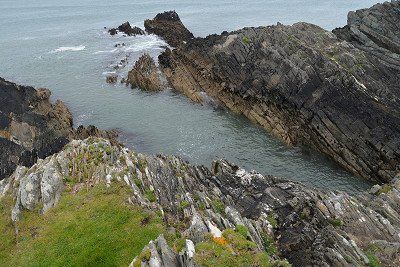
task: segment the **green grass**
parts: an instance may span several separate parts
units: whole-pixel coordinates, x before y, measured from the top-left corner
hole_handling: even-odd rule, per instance
[[[213,199],[211,204],[215,211],[216,211],[222,215],[226,214],[225,213],[225,206],[223,202],[221,200],[217,199]]]
[[[246,36],[244,36],[243,39],[242,38],[244,44],[249,45],[250,43],[250,39]]]
[[[121,184],[115,183],[109,188],[104,185],[98,185],[92,188],[82,190],[75,195],[65,192],[56,208],[43,215],[39,215],[35,212],[23,212],[21,221],[16,224],[19,230],[19,234],[15,236],[14,227],[10,219],[11,199],[7,198],[0,199],[0,266],[127,266],[134,257],[140,253],[145,245],[164,231],[162,219],[155,214],[146,212],[139,207],[125,204],[129,192],[127,187]]]
[[[392,189],[392,186],[387,184],[386,184],[382,185],[382,186],[376,194],[376,195],[385,194],[389,193]]]
[[[335,227],[339,227],[343,225],[343,224],[342,220],[341,220],[337,218],[333,219],[329,219],[329,223]]]
[[[180,210],[184,210],[186,208],[190,206],[190,203],[187,201],[184,200],[180,202],[179,205]]]
[[[223,238],[213,238],[209,236],[207,240],[196,245],[196,250],[195,261],[197,265],[202,266],[257,266],[261,267],[280,266],[290,266],[286,261],[273,261],[267,253],[258,251],[257,246],[254,242],[247,240],[243,235],[242,231],[237,231],[230,229],[227,230],[223,231]]]
[[[157,200],[157,198],[154,192],[149,189],[145,191],[144,194],[147,199],[151,202],[156,202]]]
[[[268,222],[271,224],[272,228],[276,228],[278,227],[278,223],[274,215],[273,214],[269,214],[267,217]]]
[[[371,267],[380,267],[381,265],[379,259],[371,252],[367,252],[366,255],[369,261],[369,262],[368,266]]]
[[[248,234],[248,230],[246,226],[242,225],[237,225],[235,230],[245,238],[247,238]]]
[[[270,255],[272,254],[276,254],[278,251],[277,247],[275,245],[274,240],[271,236],[264,232],[260,234],[263,241],[265,247],[265,251]]]

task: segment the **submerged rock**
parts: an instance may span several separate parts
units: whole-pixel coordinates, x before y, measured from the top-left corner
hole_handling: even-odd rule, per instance
[[[394,21],[400,21],[399,2],[394,1],[350,14],[348,27],[351,31],[347,34],[335,32],[343,39],[347,39],[351,42],[340,40],[334,34],[314,25],[306,23],[297,23],[291,26],[281,25],[243,29],[227,33],[189,40],[185,46],[180,46],[172,51],[168,49],[159,56],[160,67],[171,85],[195,101],[202,101],[201,93],[204,92],[235,112],[243,114],[290,145],[304,144],[325,153],[346,169],[357,175],[372,180],[385,182],[391,180],[400,170],[400,55],[395,48],[400,33],[399,28]],[[173,33],[176,27],[172,26],[163,33]]]
[[[226,239],[231,233],[238,233],[249,241],[254,252],[270,251],[270,261],[278,263],[283,256],[294,266],[363,266],[368,264],[373,254],[384,265],[397,265],[400,261],[400,177],[394,178],[392,182],[374,194],[366,192],[354,197],[342,192],[331,192],[307,187],[299,183],[285,180],[271,176],[264,176],[254,171],[248,172],[233,164],[223,160],[213,162],[211,169],[201,166],[193,166],[175,156],[148,156],[137,154],[119,146],[113,146],[105,139],[90,138],[86,140],[73,141],[60,152],[40,161],[30,169],[20,168],[9,178],[0,182],[0,195],[9,194],[16,196],[16,203],[12,215],[14,220],[18,220],[20,212],[25,209],[34,210],[40,206],[42,214],[56,204],[61,193],[66,186],[71,186],[71,178],[74,183],[88,185],[98,183],[123,183],[133,191],[126,203],[138,204],[147,209],[161,212],[167,225],[176,227],[172,233],[175,237],[178,230],[185,242],[182,249],[176,250],[168,244],[163,236],[152,242],[132,262],[131,266],[192,266],[196,264],[197,245],[207,243],[231,246]],[[202,256],[212,257],[203,251]]]
[[[170,45],[174,47],[177,47],[190,40],[194,38],[193,34],[184,26],[180,19],[178,15],[175,11],[170,11],[158,14],[157,14],[155,18],[151,20],[145,20],[144,24],[145,28],[148,33],[155,34],[161,37]]]
[[[71,140],[78,137],[79,133],[74,130],[72,115],[64,103],[58,100],[54,103],[49,102],[51,93],[48,89],[35,89],[29,86],[23,86],[12,83],[0,78],[0,100],[1,98],[0,113],[0,180],[11,174],[15,169],[17,165],[32,166],[38,158],[44,158],[54,153],[59,151]],[[104,132],[97,129],[96,133],[101,137],[109,137],[114,140],[115,135]],[[82,132],[82,126],[78,132]],[[88,128],[95,128],[93,125]]]
[[[118,34],[118,33],[117,29],[113,28],[112,28],[108,30],[109,34],[113,36],[114,35]]]
[[[118,82],[117,81],[118,77],[114,75],[111,75],[106,77],[106,82],[110,84],[114,84]]]
[[[146,33],[143,30],[136,26],[132,27],[129,22],[126,22],[124,23],[118,27],[118,29],[120,32],[124,32],[126,34],[130,36],[138,35],[142,35]]]
[[[132,88],[137,87],[147,91],[158,91],[163,89],[163,84],[161,80],[161,74],[152,57],[148,54],[143,54],[139,59],[135,64],[135,65],[131,71],[129,71],[128,76],[126,80],[126,83],[131,85]]]

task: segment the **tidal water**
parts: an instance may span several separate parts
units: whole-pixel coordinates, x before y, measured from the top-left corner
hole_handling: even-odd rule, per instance
[[[343,190],[352,193],[369,188],[371,184],[346,172],[330,160],[318,153],[298,148],[289,148],[249,121],[228,111],[193,103],[178,93],[168,90],[158,93],[147,93],[120,85],[109,85],[104,82],[107,74],[115,72],[114,65],[128,56],[128,66],[118,71],[118,75],[123,76],[138,57],[146,51],[156,57],[162,50],[164,42],[155,36],[125,37],[110,37],[102,27],[115,27],[127,20],[143,29],[143,21],[165,10],[176,10],[184,23],[197,37],[243,27],[275,24],[279,22],[286,24],[302,21],[314,23],[328,30],[345,25],[348,11],[371,6],[377,0],[302,0],[212,1],[174,0],[153,1],[121,0],[108,1],[92,0],[36,0],[0,0],[0,76],[17,83],[50,88],[53,93],[53,99],[63,99],[74,114],[75,124],[93,124],[103,129],[119,128],[122,132],[121,139],[128,146],[145,153],[162,153],[179,155],[193,163],[209,166],[213,159],[226,158],[248,169],[303,182],[316,187]],[[124,42],[127,46],[115,48],[115,44]]]

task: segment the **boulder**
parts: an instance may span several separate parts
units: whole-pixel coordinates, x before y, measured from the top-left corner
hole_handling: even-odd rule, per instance
[[[150,55],[144,53],[139,59],[135,64],[135,65],[131,71],[129,71],[128,76],[126,80],[126,83],[131,85],[132,88],[138,87],[144,90],[149,91],[158,91],[163,89],[163,85],[160,78],[160,72],[153,59]]]

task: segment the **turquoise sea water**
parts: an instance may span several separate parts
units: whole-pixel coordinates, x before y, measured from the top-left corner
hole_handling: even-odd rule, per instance
[[[118,85],[105,84],[105,77],[121,59],[128,57],[129,65],[117,72],[122,77],[141,54],[147,52],[154,56],[162,51],[163,41],[154,36],[126,37],[109,37],[103,27],[114,27],[128,20],[131,24],[143,27],[143,21],[165,10],[176,10],[184,23],[197,37],[248,26],[270,25],[279,22],[286,24],[302,21],[314,23],[330,30],[345,24],[348,11],[371,6],[375,2],[370,0],[308,1],[304,0],[286,1],[277,0],[249,1],[137,1],[129,0],[104,1],[94,0],[68,1],[52,0],[32,1],[24,0],[10,1],[0,0],[0,76],[15,82],[40,87],[46,87],[52,90],[54,99],[63,99],[74,114],[75,124],[93,124],[104,129],[117,128],[122,131],[121,139],[129,146],[146,153],[177,154],[193,163],[209,165],[213,159],[224,157],[248,169],[254,169],[264,174],[270,174],[295,180],[319,187],[344,190],[354,192],[368,188],[371,184],[351,175],[320,154],[297,148],[289,148],[244,118],[224,110],[192,103],[183,96],[170,90],[159,93],[148,93]],[[113,45],[123,42],[127,45],[117,48]]]

